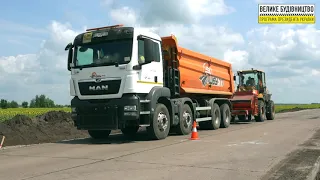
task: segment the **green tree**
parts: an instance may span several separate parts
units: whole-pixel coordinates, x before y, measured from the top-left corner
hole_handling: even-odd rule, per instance
[[[21,106],[24,108],[28,108],[28,102],[24,101],[25,102],[22,102]]]
[[[8,101],[4,99],[1,99],[0,102],[0,106],[3,110],[4,109],[8,108]]]
[[[30,107],[33,108],[51,108],[55,107],[55,105],[54,101],[42,94],[43,95],[36,95],[35,98],[30,101]]]
[[[8,102],[8,107],[11,108],[18,108],[19,106],[19,104],[15,101],[12,100],[9,104]]]

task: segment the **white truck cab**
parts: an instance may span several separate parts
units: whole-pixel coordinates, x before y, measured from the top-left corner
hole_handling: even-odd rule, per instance
[[[114,26],[91,29],[76,36],[73,43],[69,43],[64,50],[69,51],[68,60],[68,70],[71,71],[70,88],[70,94],[74,97],[71,102],[73,119],[77,128],[87,130],[93,138],[104,138],[108,136],[112,130],[121,129],[125,135],[132,135],[137,132],[139,126],[150,126],[150,118],[152,121],[156,106],[154,98],[158,99],[162,97],[170,98],[170,89],[164,87],[164,80],[163,61],[161,49],[161,40],[160,36],[151,32],[142,29],[118,25]],[[151,134],[156,139],[160,139],[164,138],[168,135],[171,124],[169,114],[173,110],[163,109],[158,121],[162,123],[151,128]]]

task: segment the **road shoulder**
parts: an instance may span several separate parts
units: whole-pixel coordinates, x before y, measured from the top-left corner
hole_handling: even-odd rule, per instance
[[[320,128],[313,135],[313,136],[303,143],[299,145],[297,149],[290,153],[281,161],[265,174],[262,178],[262,180],[280,180],[284,179],[305,180],[311,180],[320,179],[319,169],[320,167]]]

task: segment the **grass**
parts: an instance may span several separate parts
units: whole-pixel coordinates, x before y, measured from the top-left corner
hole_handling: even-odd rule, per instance
[[[19,114],[21,115],[25,115],[30,117],[34,117],[45,113],[49,111],[60,111],[71,112],[71,108],[10,108],[6,109],[0,109],[0,121],[4,121],[10,119],[15,116]]]
[[[320,104],[279,104],[277,105],[276,106],[276,113],[285,112],[301,110],[306,109],[315,109],[320,108]]]
[[[35,117],[35,116],[43,114],[49,111],[61,111],[70,112],[71,110],[71,108],[11,108],[7,109],[0,109],[0,121],[4,121],[10,119],[15,116],[19,114],[21,115],[25,115],[31,117]],[[305,109],[311,109],[320,108],[320,104],[280,104],[276,105],[276,113],[287,112],[291,111],[295,111]]]

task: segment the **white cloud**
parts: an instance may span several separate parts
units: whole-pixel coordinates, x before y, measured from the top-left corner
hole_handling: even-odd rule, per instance
[[[257,67],[265,70],[268,78],[267,80],[269,87],[272,91],[276,99],[285,99],[286,102],[315,102],[314,98],[317,93],[316,89],[320,88],[320,83],[315,79],[319,78],[320,64],[319,60],[320,58],[320,30],[315,28],[315,26],[269,26],[251,30],[248,34],[248,43],[247,50],[249,54],[249,59],[248,63],[255,67]]]
[[[123,20],[123,22],[127,22],[125,18],[131,19],[133,16],[137,19],[141,20],[139,23],[143,25],[153,26],[157,26],[161,24],[173,23],[184,24],[192,24],[198,22],[205,17],[213,16],[222,15],[228,14],[235,11],[234,7],[230,7],[225,4],[224,0],[200,0],[196,1],[192,0],[174,0],[176,1],[167,0],[157,1],[141,0],[142,5],[139,9],[135,9],[135,15],[133,15],[133,10],[127,7],[114,10],[116,12],[124,12],[118,14],[117,19]]]
[[[2,98],[18,100],[18,101],[29,100],[37,94],[42,93],[48,95],[60,103],[64,103],[68,102],[69,96],[68,86],[69,76],[66,66],[67,58],[67,54],[64,50],[65,45],[72,41],[72,40],[78,32],[72,30],[71,24],[62,24],[54,20],[48,28],[50,38],[43,42],[39,51],[37,54],[32,54],[4,57],[0,57],[0,80],[5,86],[1,88],[0,95]]]
[[[126,26],[131,26],[136,24],[137,22],[137,17],[136,13],[132,8],[125,6],[126,7],[117,8],[119,9],[114,9],[110,11],[110,15],[113,20],[120,23],[120,24],[124,24]]]

